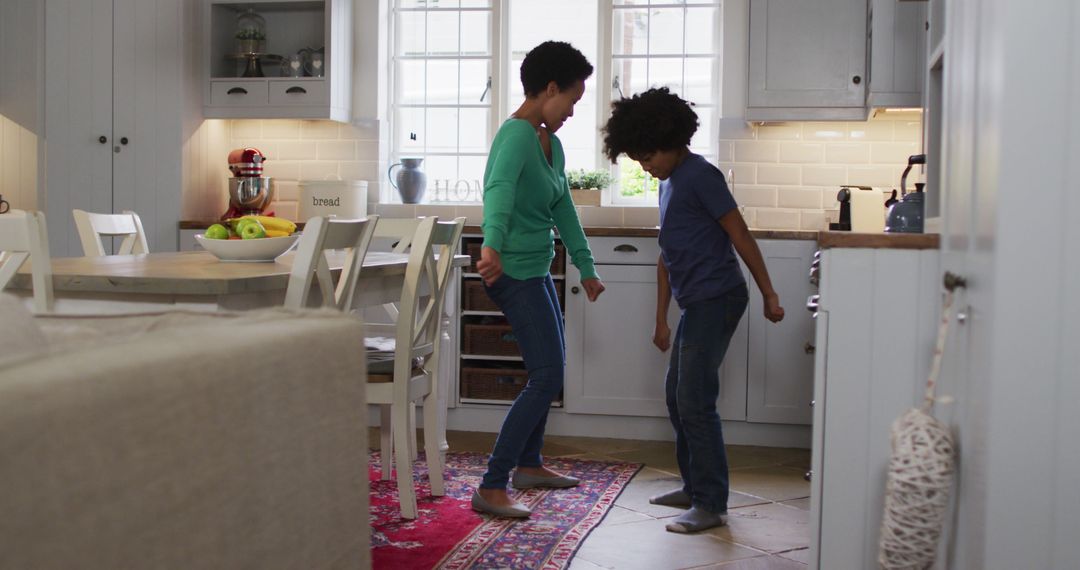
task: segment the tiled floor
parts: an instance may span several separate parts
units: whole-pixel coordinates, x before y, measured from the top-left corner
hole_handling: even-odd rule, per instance
[[[679,514],[682,510],[648,504],[649,496],[678,487],[679,481],[673,442],[664,442],[547,436],[544,455],[641,462],[646,465],[629,484],[605,519],[589,536],[570,565],[571,570],[617,569],[680,570],[684,569],[771,570],[805,569],[808,554],[809,484],[802,478],[810,463],[809,450],[735,446],[728,446],[732,488],[727,526],[694,535],[680,535],[665,531],[666,520]],[[450,432],[447,437],[452,450],[490,452],[496,434],[469,432]]]

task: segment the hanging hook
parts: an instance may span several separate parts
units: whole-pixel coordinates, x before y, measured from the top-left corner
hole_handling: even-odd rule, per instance
[[[614,76],[612,83],[612,88],[618,91],[620,98],[626,98],[622,91],[620,85],[619,76]]]
[[[485,88],[480,97],[480,102],[483,102],[486,96],[490,90],[492,85],[492,76],[488,76]]]
[[[966,288],[967,283],[965,278],[946,270],[944,277],[944,286],[947,291],[954,291],[958,288]]]

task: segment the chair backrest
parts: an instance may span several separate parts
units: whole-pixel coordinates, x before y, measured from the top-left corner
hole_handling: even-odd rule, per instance
[[[150,253],[141,220],[135,212],[125,211],[121,214],[101,214],[88,212],[75,208],[73,215],[85,256],[90,257],[106,256],[106,252],[101,237],[125,237],[115,254],[119,255],[128,255]]]
[[[451,222],[438,222],[436,218],[423,218],[417,225],[410,244],[409,259],[402,291],[396,332],[398,357],[403,353],[409,354],[409,358],[432,356],[437,359],[441,332],[442,309],[453,266],[453,259],[458,247],[466,218],[458,218]],[[399,357],[394,366],[407,366],[406,360]],[[408,351],[403,345],[402,339],[410,339]]]
[[[0,215],[0,290],[5,288],[25,261],[30,258],[35,312],[49,312],[53,309],[54,300],[51,265],[44,214],[40,212],[29,212],[13,209],[10,213]]]
[[[313,282],[317,279],[322,297],[322,306],[347,311],[351,309],[359,274],[373,234],[378,225],[378,216],[372,215],[365,219],[349,220],[334,219],[329,217],[313,217],[306,222],[298,245],[289,279],[284,306],[292,308],[305,307]],[[345,249],[345,262],[335,285],[326,255],[327,251]]]

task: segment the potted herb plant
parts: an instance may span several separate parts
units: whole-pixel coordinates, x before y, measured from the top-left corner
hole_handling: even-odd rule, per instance
[[[600,206],[601,191],[610,185],[612,177],[608,170],[590,170],[578,169],[567,172],[567,180],[574,204],[580,206],[585,205]]]

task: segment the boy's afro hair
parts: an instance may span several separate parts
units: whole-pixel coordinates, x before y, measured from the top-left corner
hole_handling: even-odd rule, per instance
[[[555,81],[561,92],[573,86],[577,81],[587,79],[593,72],[593,67],[581,52],[567,42],[547,41],[536,46],[526,54],[520,69],[520,77],[525,94],[530,97],[538,94],[545,90],[550,81]]]
[[[642,156],[658,151],[677,150],[688,146],[699,125],[698,117],[688,102],[673,94],[665,87],[653,88],[628,98],[623,98],[612,103],[612,113],[604,128],[604,153],[614,163],[619,155],[625,153],[631,156]]]

